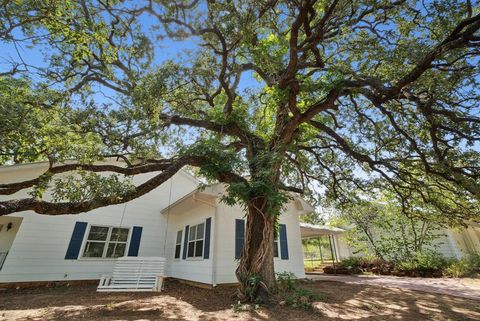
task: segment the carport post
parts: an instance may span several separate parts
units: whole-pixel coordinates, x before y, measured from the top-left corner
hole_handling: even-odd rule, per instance
[[[328,236],[329,242],[332,258],[333,266],[335,271],[335,256],[333,250],[331,237],[330,233]]]
[[[321,262],[321,263],[325,262],[323,260],[322,248],[321,243],[321,237],[320,235],[317,239],[318,241],[318,245],[320,254]]]
[[[332,237],[333,251],[335,256],[335,260],[338,262],[337,252],[335,240],[335,237],[332,233]]]

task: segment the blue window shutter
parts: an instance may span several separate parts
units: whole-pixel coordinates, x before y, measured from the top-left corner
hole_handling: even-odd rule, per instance
[[[209,259],[210,245],[211,226],[211,218],[207,218],[206,221],[205,228],[205,232],[204,251],[204,259]]]
[[[238,259],[241,257],[242,250],[243,250],[245,234],[245,220],[243,219],[236,219],[235,222],[235,258]]]
[[[281,255],[281,259],[283,260],[287,260],[289,259],[288,248],[287,236],[286,225],[284,224],[280,224],[279,227],[280,245]]]
[[[189,232],[189,226],[188,224],[185,228],[185,235],[184,240],[183,253],[182,258],[185,259],[186,259],[187,253],[188,242]]]
[[[70,241],[67,250],[65,257],[65,259],[72,259],[74,260],[78,258],[80,250],[86,230],[87,226],[87,222],[76,222],[74,227]]]
[[[138,256],[139,249],[141,238],[143,228],[138,226],[134,226],[132,231],[132,235],[130,240],[130,244],[128,252],[128,256]]]

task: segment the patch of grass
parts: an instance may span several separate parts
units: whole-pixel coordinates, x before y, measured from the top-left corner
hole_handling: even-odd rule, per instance
[[[312,290],[304,288],[298,285],[295,279],[293,274],[288,272],[277,273],[277,276],[278,296],[280,303],[294,308],[311,309],[313,301],[320,301],[322,298],[322,296],[315,294]]]
[[[331,264],[333,263],[332,260],[324,260],[322,261],[318,259],[313,260],[307,259],[305,259],[304,262],[304,267],[307,269],[313,269],[322,266],[322,265]]]

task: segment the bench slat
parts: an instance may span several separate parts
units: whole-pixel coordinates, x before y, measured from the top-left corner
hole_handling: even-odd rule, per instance
[[[165,274],[166,261],[165,258],[157,257],[121,257],[116,260],[112,275],[102,277],[96,291],[103,292],[111,291],[115,292],[126,291],[130,292],[151,291],[157,291],[162,287]]]

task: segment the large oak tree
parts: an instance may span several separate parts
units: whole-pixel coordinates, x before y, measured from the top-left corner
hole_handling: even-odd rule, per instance
[[[244,205],[247,219],[245,246],[236,272],[240,283],[239,294],[245,299],[267,299],[275,284],[272,247],[278,214],[293,192],[332,201],[335,206],[354,201],[358,195],[389,191],[405,211],[425,212],[446,224],[460,224],[466,220],[478,220],[480,113],[479,101],[480,11],[475,1],[353,0],[183,1],[149,0],[139,1],[105,0],[49,1],[0,1],[0,41],[4,53],[0,73],[0,163],[9,164],[48,159],[50,168],[38,178],[14,183],[0,182],[0,195],[11,195],[28,188],[33,196],[25,198],[10,197],[0,203],[0,215],[29,210],[48,215],[85,212],[103,206],[127,202],[156,188],[185,166],[190,166],[206,179],[227,184],[226,203]],[[156,172],[154,177],[136,187],[100,173],[115,173],[130,177],[143,173]],[[126,166],[95,163],[109,157],[122,158]],[[43,190],[54,189],[54,199],[42,199]],[[81,173],[61,181],[59,174]],[[254,276],[262,280],[258,283],[250,282]]]

